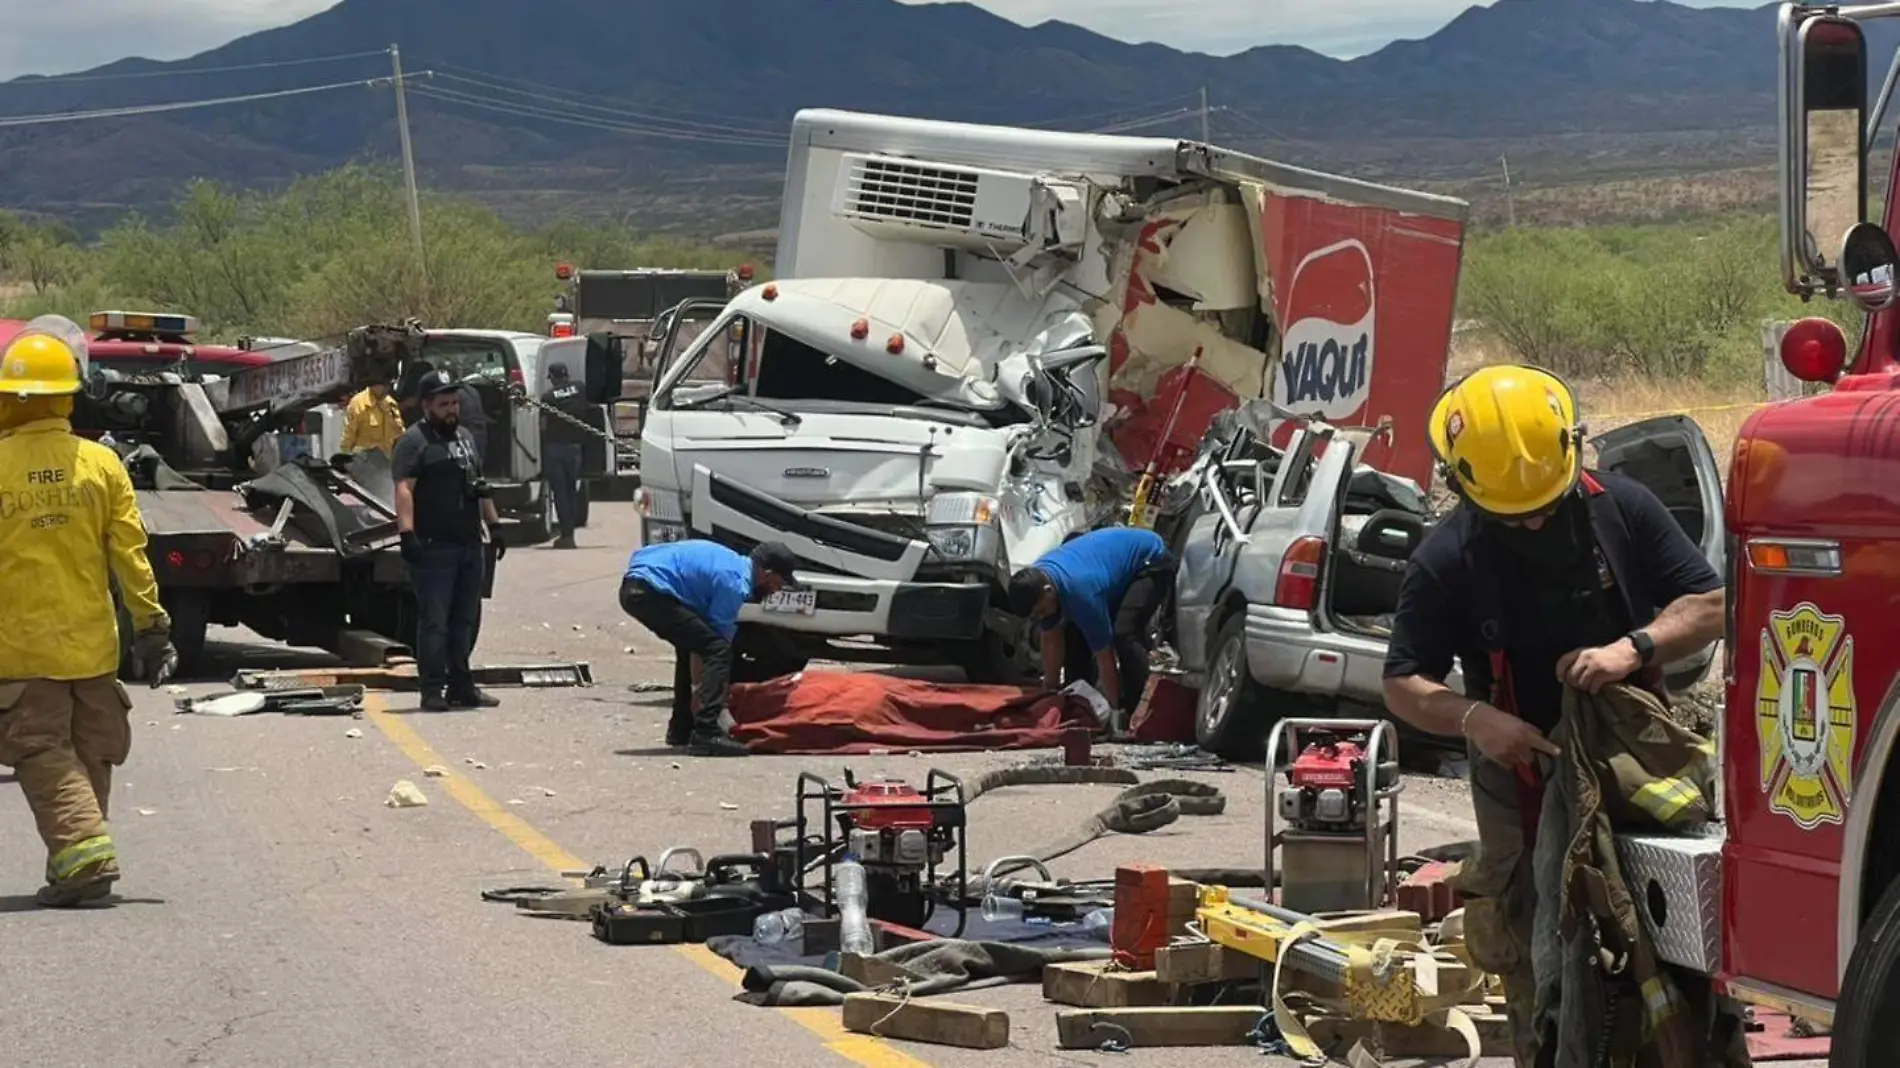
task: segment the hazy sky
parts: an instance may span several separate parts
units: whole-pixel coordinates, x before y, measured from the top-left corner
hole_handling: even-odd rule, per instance
[[[1332,55],[1349,56],[1372,51],[1391,40],[1426,36],[1468,6],[1472,0],[1174,0],[979,0],[982,6],[1027,25],[1054,17],[1130,41],[1156,41],[1185,49],[1228,55],[1262,43],[1298,43]],[[182,59],[250,32],[284,24],[331,6],[334,0],[25,0],[0,0],[5,32],[0,35],[0,78],[82,70],[132,55],[158,59]],[[1729,0],[1683,0],[1691,6],[1740,6]]]

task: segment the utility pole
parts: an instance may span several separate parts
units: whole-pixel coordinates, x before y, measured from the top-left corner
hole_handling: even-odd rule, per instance
[[[1514,196],[1508,164],[1508,157],[1501,155],[1500,159],[1503,171],[1503,175],[1507,205],[1507,228],[1514,229],[1516,224]]]
[[[1200,107],[1201,139],[1204,144],[1211,144],[1210,121],[1210,113],[1207,88],[1203,86],[1200,90]]]
[[[425,292],[428,284],[428,276],[416,170],[406,102],[405,85],[399,46],[393,42],[389,49],[392,61],[393,80],[400,140],[406,183],[409,215],[418,268]]]

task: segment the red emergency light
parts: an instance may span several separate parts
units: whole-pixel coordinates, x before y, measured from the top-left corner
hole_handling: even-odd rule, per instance
[[[736,275],[741,282],[748,283],[754,278],[756,272],[752,264],[741,264],[736,271]]]
[[[1784,365],[1792,375],[1805,382],[1831,382],[1839,376],[1847,361],[1847,340],[1840,326],[1827,318],[1807,317],[1790,324],[1780,341],[1779,354]]]
[[[575,324],[562,322],[553,324],[550,330],[550,338],[570,338],[575,336]]]
[[[574,273],[573,268],[570,264],[564,262],[556,264],[555,273],[558,280],[565,281],[570,280]]]

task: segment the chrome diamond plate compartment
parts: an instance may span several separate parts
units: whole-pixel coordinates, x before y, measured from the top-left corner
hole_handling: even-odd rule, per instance
[[[1721,853],[1725,838],[1723,824],[1712,824],[1701,833],[1687,835],[1619,834],[1615,836],[1626,881],[1653,939],[1657,955],[1664,961],[1705,974],[1715,974],[1721,965]]]

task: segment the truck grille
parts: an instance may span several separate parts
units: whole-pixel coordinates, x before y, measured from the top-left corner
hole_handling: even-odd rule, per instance
[[[922,518],[918,516],[897,514],[828,512],[820,514],[830,519],[901,538],[922,540],[924,536]]]
[[[967,171],[888,158],[855,157],[847,181],[846,212],[865,219],[913,223],[955,229],[973,228],[979,175]]]

